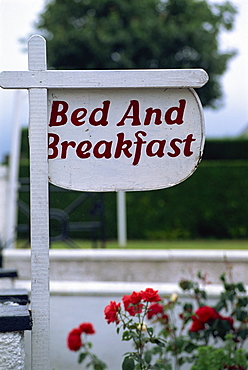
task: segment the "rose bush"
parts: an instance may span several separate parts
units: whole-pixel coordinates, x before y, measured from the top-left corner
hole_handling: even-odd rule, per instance
[[[219,314],[213,307],[205,306],[201,306],[196,310],[194,316],[193,314],[191,318],[193,322],[192,323],[189,330],[191,332],[198,332],[201,330],[205,330],[206,328],[206,324],[210,324],[209,325],[217,320],[221,321],[219,323],[222,321],[227,321],[230,327],[230,329],[234,330],[233,325],[234,321],[232,317],[225,317]]]
[[[130,295],[124,295],[122,299],[122,304],[111,301],[110,304],[105,307],[104,312],[107,323],[116,323],[117,329],[117,333],[119,333],[121,328],[123,330],[122,337],[122,341],[132,341],[134,346],[134,351],[126,353],[122,365],[122,370],[127,370],[138,369],[142,370],[149,369],[171,369],[168,359],[163,355],[165,346],[165,341],[154,334],[154,330],[146,324],[145,320],[150,311],[150,304],[154,304],[159,301],[161,301],[158,291],[148,287],[145,291],[135,292]]]
[[[174,360],[174,369],[178,369],[185,363],[196,363],[199,356],[199,349],[214,346],[222,351],[225,346],[226,339],[230,334],[236,351],[240,350],[248,336],[248,299],[244,285],[241,283],[228,282],[225,274],[221,275],[220,279],[223,285],[223,290],[213,308],[208,303],[208,299],[205,287],[211,282],[207,282],[207,274],[198,273],[197,280],[194,281],[182,279],[179,284],[180,288],[186,293],[191,300],[190,302],[183,302],[178,299],[164,299],[156,305],[151,306],[149,311],[148,318],[155,325],[159,326],[159,335],[166,339],[166,351],[171,354]],[[237,364],[237,358],[233,355],[233,363],[227,366],[223,362],[223,368],[228,369],[233,369],[229,366],[243,366],[243,357]],[[220,359],[220,355],[216,354],[216,361]],[[210,351],[214,356],[216,352]],[[222,311],[227,314],[223,316]],[[178,310],[179,315],[175,314]],[[246,354],[245,359],[247,366]]]
[[[143,291],[136,292],[122,296],[122,302],[111,301],[104,309],[104,315],[108,324],[115,323],[118,335],[122,330],[122,341],[132,341],[134,349],[124,355],[122,370],[175,370],[180,369],[183,364],[190,362],[191,370],[233,370],[237,369],[242,370],[248,368],[248,354],[243,348],[244,343],[248,337],[248,299],[244,285],[239,283],[228,282],[224,273],[220,278],[224,288],[213,307],[209,304],[205,287],[208,283],[206,274],[199,273],[194,281],[182,279],[179,284],[182,291],[190,298],[190,302],[180,300],[178,294],[174,293],[169,297],[161,297],[156,289],[148,288]],[[100,370],[107,368],[105,364],[89,351],[91,347],[82,336],[96,333],[91,323],[83,323],[69,333],[67,340],[68,348],[73,351],[83,350],[79,357],[79,363],[87,357],[91,360],[88,365]]]
[[[91,367],[95,370],[103,370],[107,368],[107,365],[102,361],[94,354],[93,354],[91,350],[92,346],[91,342],[88,341],[87,335],[91,335],[95,334],[95,330],[93,324],[88,322],[84,322],[79,325],[79,327],[75,328],[70,331],[67,337],[67,345],[70,351],[77,351],[82,350],[79,354],[78,359],[78,363],[82,363],[84,361],[88,360],[86,367]]]

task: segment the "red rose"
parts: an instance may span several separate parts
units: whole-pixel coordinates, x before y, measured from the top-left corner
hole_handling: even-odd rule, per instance
[[[106,306],[104,310],[105,318],[106,319],[108,324],[112,322],[116,322],[118,325],[119,321],[118,314],[120,306],[120,303],[117,304],[115,301],[111,301],[109,305]]]
[[[139,304],[142,299],[142,297],[140,293],[133,292],[131,295],[124,295],[122,299],[124,305],[124,309],[132,316],[134,316],[138,313],[140,313],[142,312],[143,304]]]
[[[67,339],[67,344],[68,348],[72,351],[78,351],[82,345],[81,337],[81,333],[80,329],[72,329],[69,333]]]
[[[91,335],[91,334],[95,334],[95,330],[92,324],[90,323],[83,323],[79,325],[79,331],[80,329],[81,333],[85,333]]]
[[[204,323],[208,322],[210,320],[214,320],[221,317],[220,316],[219,314],[214,308],[207,306],[204,306],[200,307],[196,310],[195,315],[197,316],[198,320]]]
[[[142,299],[142,295],[141,292],[134,292],[130,295],[124,295],[122,299],[124,305],[125,311],[131,304],[134,305],[138,304],[140,303]]]
[[[142,293],[142,297],[145,302],[157,302],[161,300],[160,296],[156,293],[158,293],[158,290],[156,290],[156,291],[151,288],[147,288],[146,290],[141,292]]]
[[[163,305],[156,303],[152,303],[154,304],[151,304],[148,308],[147,318],[150,319],[154,316],[160,313],[163,313]]]
[[[213,308],[209,306],[202,306],[197,309],[195,313],[192,317],[193,322],[189,330],[189,331],[193,332],[197,332],[200,330],[206,329],[205,328],[205,323],[208,323],[210,319],[211,320],[221,319],[221,317],[219,313]]]
[[[204,330],[205,328],[205,324],[197,319],[195,316],[192,316],[192,319],[193,321],[189,330],[191,332],[197,332],[201,330]]]
[[[143,308],[143,304],[139,304],[137,305],[128,307],[126,310],[130,315],[131,316],[135,316],[137,314],[141,313]]]
[[[131,304],[135,305],[140,303],[142,299],[142,292],[134,292],[129,296],[130,302]]]
[[[216,319],[228,321],[231,329],[234,329],[233,325],[234,321],[232,317],[225,317],[220,315],[214,308],[208,306],[204,306],[199,308],[198,308],[195,313],[191,318],[192,318],[193,322],[189,330],[189,331],[194,332],[205,329],[205,324],[209,322],[211,320],[216,320]]]
[[[129,306],[131,304],[130,295],[124,295],[122,298],[122,299],[124,306],[125,311]]]

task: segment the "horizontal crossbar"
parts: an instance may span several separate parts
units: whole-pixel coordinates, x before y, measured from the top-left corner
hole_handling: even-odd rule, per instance
[[[77,88],[154,88],[199,88],[206,84],[208,77],[207,73],[201,69],[157,69],[155,70],[88,70],[80,71],[54,71],[50,70],[42,71],[4,71],[0,73],[0,85],[2,88],[11,89],[48,88],[46,89],[57,88],[68,88],[72,89]]]

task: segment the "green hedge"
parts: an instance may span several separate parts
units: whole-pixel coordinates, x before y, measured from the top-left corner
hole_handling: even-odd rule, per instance
[[[191,177],[182,183],[174,187],[157,191],[140,193],[135,194],[133,193],[127,194],[127,213],[129,238],[154,239],[186,239],[209,238],[222,238],[239,239],[248,237],[248,225],[247,221],[248,209],[248,161],[204,161]]]
[[[171,188],[152,191],[126,193],[128,237],[130,239],[186,239],[209,238],[237,239],[248,238],[248,161],[243,160],[229,161],[211,161],[203,160],[194,174],[184,182]],[[104,193],[106,229],[106,239],[116,239],[116,193]],[[79,194],[67,191],[58,201],[58,197],[51,192],[51,206],[65,208],[69,198]],[[27,164],[21,168],[21,175],[25,177],[28,173]],[[78,215],[78,220],[87,220],[86,213]],[[21,193],[21,197],[28,196]],[[73,220],[76,216],[74,213]]]
[[[204,160],[230,160],[234,159],[237,160],[241,159],[244,160],[248,160],[248,140],[241,138],[239,139],[228,139],[230,140],[224,139],[206,140],[203,157]]]

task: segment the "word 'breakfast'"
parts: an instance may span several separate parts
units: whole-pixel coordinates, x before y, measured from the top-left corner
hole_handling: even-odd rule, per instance
[[[145,110],[144,119],[141,123],[140,104],[138,100],[130,100],[129,105],[123,115],[116,121],[115,126],[121,130],[116,133],[113,140],[106,140],[102,138],[93,144],[87,135],[87,139],[81,141],[71,140],[61,140],[57,128],[70,124],[77,127],[82,127],[87,124],[93,127],[105,127],[112,123],[109,122],[109,114],[111,107],[111,103],[108,99],[102,102],[102,107],[95,108],[89,112],[85,107],[77,108],[69,114],[69,105],[65,100],[53,101],[51,111],[49,123],[49,127],[56,127],[56,133],[48,133],[49,142],[48,146],[49,152],[48,159],[66,159],[69,151],[73,150],[76,156],[80,159],[87,159],[92,156],[98,159],[108,159],[112,158],[117,159],[123,155],[128,158],[132,158],[132,165],[138,165],[142,156],[163,158],[166,155],[172,158],[177,157],[181,154],[188,158],[193,154],[192,147],[192,143],[196,140],[191,132],[184,138],[174,137],[176,138],[149,138],[149,126],[153,124],[157,126],[164,124],[171,126],[184,124],[184,114],[186,106],[186,99],[180,99],[177,106],[170,107],[164,112],[159,108],[154,108],[150,107]],[[126,137],[126,128],[135,127],[139,128],[137,132],[132,132],[132,139]],[[90,130],[81,130],[82,133]]]

